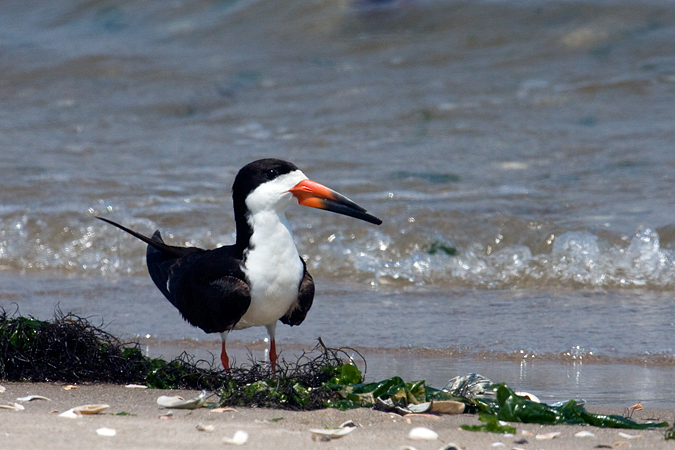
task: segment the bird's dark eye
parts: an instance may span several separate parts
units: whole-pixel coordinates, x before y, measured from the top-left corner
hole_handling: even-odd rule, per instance
[[[274,179],[275,178],[279,175],[279,172],[275,169],[269,169],[266,173],[267,179],[270,180]]]

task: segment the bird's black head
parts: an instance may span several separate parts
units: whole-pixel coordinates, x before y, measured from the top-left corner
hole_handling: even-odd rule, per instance
[[[238,173],[235,179],[232,190],[233,200],[236,204],[238,200],[242,203],[250,193],[263,183],[270,181],[281,175],[286,174],[299,169],[293,164],[283,160],[271,158],[257,160],[250,163],[243,167]]]
[[[233,184],[232,191],[233,202],[237,232],[237,246],[242,250],[248,246],[248,242],[253,230],[251,228],[247,218],[248,214],[248,209],[246,203],[246,199],[256,188],[269,181],[273,180],[282,175],[298,170],[294,164],[283,160],[271,158],[257,160],[250,163],[243,167],[238,173]]]
[[[249,239],[253,232],[251,221],[255,222],[257,217],[264,217],[271,209],[280,215],[295,197],[300,205],[327,210],[369,222],[377,225],[381,224],[381,220],[367,213],[365,209],[361,207],[343,195],[309,179],[292,163],[277,159],[261,159],[244,166],[237,175],[233,187],[233,199],[237,232],[237,245],[242,250],[248,247]]]

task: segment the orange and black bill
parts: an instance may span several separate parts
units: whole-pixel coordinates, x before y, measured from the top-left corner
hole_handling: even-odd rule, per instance
[[[367,213],[365,209],[361,207],[341,194],[313,181],[307,179],[299,183],[289,191],[297,198],[300,205],[327,210],[366,221],[378,225],[382,223],[380,219]]]

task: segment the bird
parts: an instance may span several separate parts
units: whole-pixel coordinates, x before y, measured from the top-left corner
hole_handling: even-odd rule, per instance
[[[291,326],[302,324],[312,304],[315,292],[314,282],[307,269],[307,264],[299,254],[284,210],[296,201],[299,205],[327,210],[378,225],[383,222],[343,195],[310,179],[290,161],[268,158],[251,162],[238,171],[232,187],[232,195],[236,233],[235,244],[207,250],[195,247],[172,246],[165,243],[158,229],[150,238],[106,218],[97,218],[126,232],[146,243],[146,261],[150,277],[161,292],[178,310],[186,321],[208,333],[219,333],[221,338],[221,363],[226,371],[231,370],[226,349],[226,342],[230,331],[259,326],[266,327],[270,340],[269,359],[272,373],[275,372],[277,357],[275,334],[278,321]]]

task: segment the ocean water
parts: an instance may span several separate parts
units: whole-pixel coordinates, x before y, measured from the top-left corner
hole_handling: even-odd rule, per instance
[[[149,354],[174,355],[185,349],[207,356],[218,352],[217,339],[189,326],[153,286],[144,266],[144,244],[95,219],[100,214],[147,235],[159,228],[170,244],[212,247],[234,242],[230,187],[238,168],[262,156],[292,160],[311,178],[344,193],[384,221],[380,227],[322,211],[293,206],[288,212],[299,249],[317,283],[316,303],[301,327],[278,327],[278,345],[288,357],[314,346],[319,336],[331,347],[354,347],[365,357],[371,379],[400,375],[440,386],[452,376],[474,371],[549,399],[583,398],[603,404],[675,407],[675,196],[675,13],[666,1],[369,1],[234,0],[65,2],[5,1],[0,19],[0,281],[0,305],[7,310],[49,319],[57,308],[99,321],[115,334],[140,341]],[[251,353],[264,358],[264,328],[231,333],[232,347],[241,362]]]

